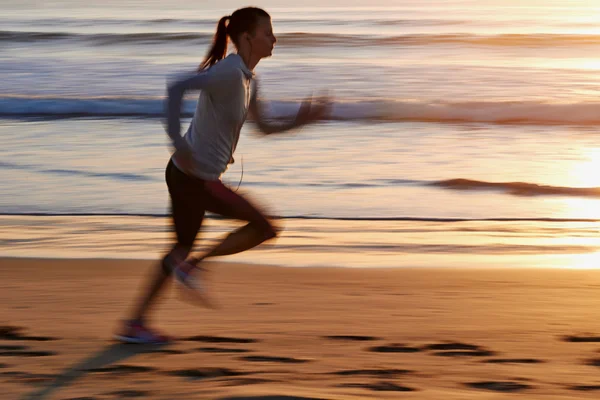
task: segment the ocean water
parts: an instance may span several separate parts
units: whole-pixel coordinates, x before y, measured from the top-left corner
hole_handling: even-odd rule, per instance
[[[524,250],[512,242],[526,236],[531,253],[590,254],[600,249],[596,237],[600,223],[600,29],[597,25],[600,7],[588,1],[471,1],[375,1],[366,6],[359,1],[295,3],[286,0],[261,4],[272,16],[277,42],[273,57],[262,61],[256,69],[271,118],[290,118],[302,97],[326,91],[336,100],[330,118],[293,133],[272,137],[260,137],[250,121],[244,128],[234,163],[222,179],[255,199],[290,228],[284,242],[308,229],[300,221],[310,221],[321,248],[311,247],[312,257],[329,263],[334,254],[353,253],[351,265],[394,265],[396,254],[522,254]],[[109,1],[89,6],[73,0],[43,2],[3,0],[0,18],[0,133],[1,251],[4,255],[55,254],[57,250],[26,227],[57,223],[72,225],[64,241],[85,228],[86,217],[125,218],[124,231],[136,232],[135,218],[163,217],[168,214],[168,199],[163,176],[170,149],[163,127],[163,104],[166,81],[171,74],[195,68],[206,52],[219,17],[245,4],[230,0],[213,5],[189,1]],[[448,232],[456,232],[458,224],[467,224],[481,234],[449,240]],[[131,251],[124,240],[107,247],[102,255],[122,255]],[[191,93],[184,105],[184,124],[188,124],[197,96]],[[66,254],[95,254],[97,239]],[[306,243],[299,239],[276,250],[302,252]],[[138,243],[135,253],[152,253],[156,246]],[[162,218],[155,231],[164,232],[168,223]],[[406,229],[424,233],[408,240]],[[228,226],[217,221],[216,232],[225,232]],[[358,233],[352,240],[339,239],[349,232]],[[505,246],[493,250],[489,243]]]

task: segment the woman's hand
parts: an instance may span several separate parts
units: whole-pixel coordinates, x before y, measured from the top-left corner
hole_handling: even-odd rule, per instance
[[[301,104],[294,123],[299,126],[314,122],[325,118],[331,113],[332,103],[330,97],[325,95],[319,97],[313,102],[312,96],[304,100]]]

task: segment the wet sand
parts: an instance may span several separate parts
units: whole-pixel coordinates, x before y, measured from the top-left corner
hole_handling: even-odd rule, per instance
[[[117,344],[110,339],[121,318],[125,317],[152,262],[132,260],[83,260],[2,258],[0,266],[0,398],[5,399],[250,399],[493,399],[505,397],[563,399],[597,398],[600,394],[600,319],[600,271],[520,268],[500,269],[400,268],[396,269],[294,268],[210,262],[209,286],[220,308],[211,311],[181,301],[175,288],[168,289],[153,315],[154,326],[177,338],[171,345],[156,347]]]

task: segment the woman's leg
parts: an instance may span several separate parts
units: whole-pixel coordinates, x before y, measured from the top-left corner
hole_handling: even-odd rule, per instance
[[[166,171],[166,179],[171,200],[172,216],[177,242],[169,252],[162,260],[159,266],[151,276],[137,305],[133,310],[132,319],[138,321],[143,321],[146,315],[171,275],[173,268],[187,257],[193,246],[194,241],[201,226],[205,212],[204,207],[204,194],[203,181],[188,176],[179,170],[173,163],[169,162]]]
[[[276,237],[278,233],[276,229],[266,216],[256,206],[240,195],[228,188],[220,181],[205,181],[205,189],[207,198],[206,205],[206,209],[211,212],[231,218],[248,221],[248,224],[231,233],[215,247],[207,252],[201,259],[212,257],[229,255],[238,253],[252,248],[268,240]]]
[[[229,189],[218,181],[205,181],[204,186],[205,201],[204,206],[208,211],[231,218],[248,221],[248,224],[226,236],[220,243],[201,257],[194,257],[178,265],[175,272],[176,278],[188,291],[189,299],[205,306],[213,308],[214,303],[207,294],[202,277],[198,274],[193,274],[198,262],[206,258],[234,254],[247,250],[277,236],[277,231],[273,225],[257,207],[241,196]]]

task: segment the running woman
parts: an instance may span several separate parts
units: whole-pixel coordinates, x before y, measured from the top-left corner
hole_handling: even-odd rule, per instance
[[[148,283],[129,319],[124,322],[115,338],[126,343],[160,344],[167,343],[170,339],[150,328],[147,319],[148,311],[171,275],[184,289],[209,306],[202,279],[200,262],[206,258],[234,254],[250,249],[278,235],[274,225],[255,205],[223,184],[220,179],[233,158],[243,124],[250,112],[260,132],[267,135],[284,132],[324,118],[329,111],[331,103],[327,98],[321,98],[314,104],[310,98],[303,101],[295,118],[287,123],[277,123],[266,120],[259,98],[254,69],[261,59],[271,56],[276,41],[269,14],[260,8],[246,6],[219,20],[211,49],[196,71],[168,84],[166,129],[175,149],[165,172],[171,203],[172,219],[177,240],[173,247],[164,257]],[[226,236],[219,244],[197,259],[189,257],[206,211],[247,222],[247,224]],[[185,135],[181,136],[181,104],[185,93],[192,90],[200,91],[195,113]],[[229,39],[237,50],[226,56]]]

